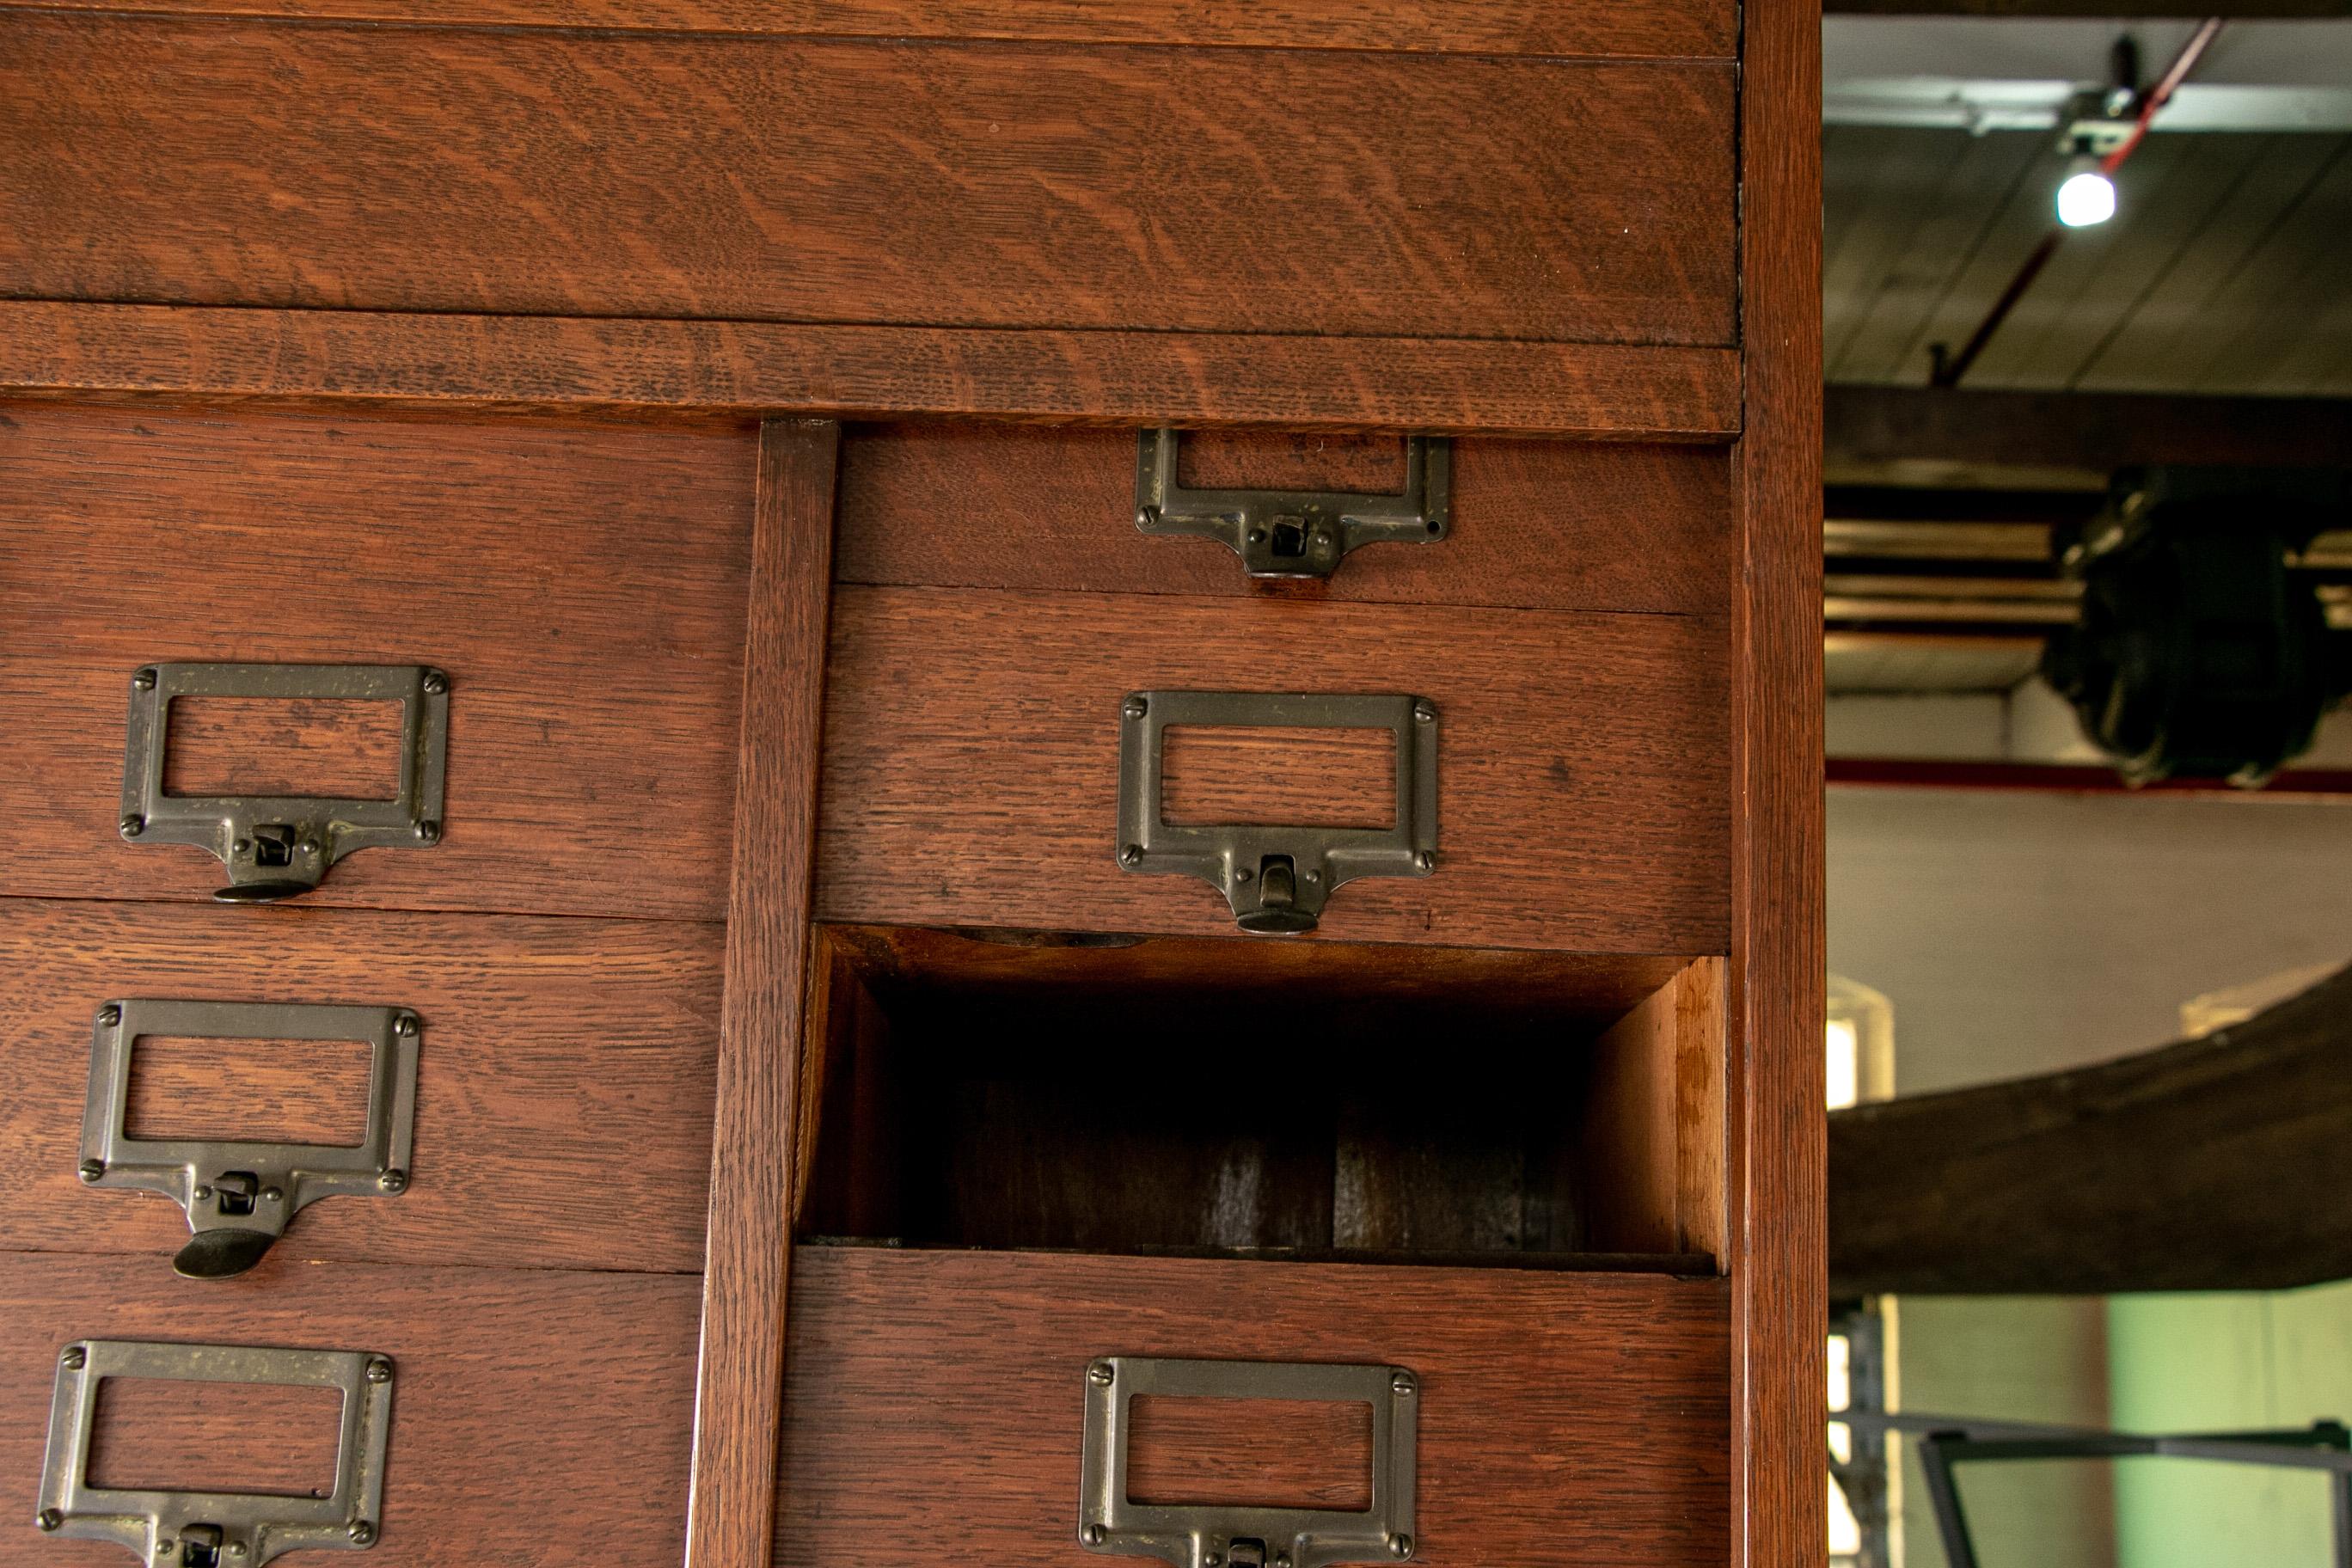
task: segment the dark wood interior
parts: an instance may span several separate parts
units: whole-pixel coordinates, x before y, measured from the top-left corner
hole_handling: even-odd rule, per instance
[[[1559,1264],[1711,1269],[1721,1245],[1716,1230],[1676,1218],[1676,1198],[1721,1177],[1719,1115],[1691,1118],[1717,1133],[1715,1152],[1673,1135],[1678,1072],[1697,1062],[1686,1100],[1720,1094],[1720,1010],[1699,1014],[1686,1051],[1656,1048],[1648,1017],[1664,1010],[1667,1033],[1689,1009],[1654,1001],[1721,969],[1713,961],[1390,946],[830,926],[824,929],[813,1037],[825,1042],[804,1089],[803,1237],[921,1246]]]

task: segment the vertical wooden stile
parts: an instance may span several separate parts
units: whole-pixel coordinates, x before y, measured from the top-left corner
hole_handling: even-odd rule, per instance
[[[770,420],[760,433],[734,818],[733,845],[687,1553],[688,1568],[755,1568],[767,1561],[774,1497],[795,1148],[793,1133],[807,962],[839,426],[829,420]]]
[[[1824,1416],[1824,900],[1821,492],[1820,11],[1819,0],[1750,0],[1742,8],[1739,210],[1744,410],[1733,466],[1741,568],[1733,609],[1732,1047],[1727,1126],[1733,1297],[1734,1568],[1788,1568],[1822,1562],[1825,1552]]]

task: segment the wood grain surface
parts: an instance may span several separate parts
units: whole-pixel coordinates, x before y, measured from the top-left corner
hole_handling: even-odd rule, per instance
[[[1373,1420],[1370,1405],[1360,1402],[1173,1397],[1139,1394],[1129,1404],[1127,1497],[1146,1504],[1196,1504],[1364,1510],[1372,1505]]]
[[[1704,1255],[1726,1264],[1724,1086],[1727,1051],[1725,1029],[1726,965],[1720,958],[1697,959],[1609,1029],[1596,1043],[1577,1142],[1585,1176],[1587,1244],[1600,1250]]]
[[[380,1539],[367,1556],[373,1568],[476,1568],[487,1563],[537,1568],[576,1564],[585,1545],[621,1568],[674,1568],[681,1552],[694,1363],[695,1279],[686,1277],[315,1263],[294,1280],[248,1276],[195,1286],[141,1259],[0,1253],[0,1317],[12,1330],[0,1342],[0,1507],[16,1524],[0,1535],[0,1563],[10,1568],[120,1568],[123,1549],[107,1542],[47,1537],[32,1529],[57,1356],[75,1339],[112,1338],[375,1352],[396,1365]]]
[[[794,1144],[811,949],[810,914],[839,429],[828,421],[771,421],[761,428],[745,642],[726,950],[724,1016],[719,1042],[687,1559],[689,1568],[758,1568],[772,1528],[797,1151]]]
[[[363,1040],[310,1040],[142,1036],[134,1041],[122,1118],[132,1138],[272,1142],[354,1148],[365,1142],[373,1047]]]
[[[22,298],[146,303],[1012,327],[1349,333],[1727,346],[1734,341],[1732,68],[1728,62],[1579,62],[1461,56],[765,38],[436,28],[23,12],[11,16],[0,93],[17,106],[0,139],[0,292]]]
[[[1137,441],[1132,432],[939,423],[856,427],[845,442],[838,574],[850,583],[1307,598],[1701,614],[1727,613],[1735,566],[1725,454],[1697,447],[1464,437],[1454,443],[1450,534],[1437,544],[1382,544],[1356,550],[1327,583],[1251,584],[1232,550],[1211,539],[1144,536],[1134,527]],[[1391,490],[1402,488],[1402,442],[1397,437],[1355,437],[1233,431],[1186,436],[1181,452],[1188,485]]]
[[[876,1568],[905,1562],[908,1542],[956,1541],[974,1559],[1081,1568],[1096,1560],[1076,1539],[1083,1380],[1089,1357],[1108,1354],[1402,1363],[1420,1376],[1416,1559],[1446,1568],[1719,1567],[1727,1560],[1727,1288],[1717,1281],[1644,1277],[803,1247],[797,1255],[775,1559],[782,1568]]]
[[[88,1474],[93,1485],[118,1489],[256,1492],[291,1497],[331,1494],[336,1476],[343,1395],[334,1387],[236,1384],[196,1384],[168,1379],[109,1377],[100,1381],[96,1398]]]
[[[1396,820],[1395,736],[1387,730],[1339,729],[1322,731],[1186,725],[1163,730],[1160,820],[1171,824],[1283,823],[1386,829]]]
[[[226,879],[220,863],[197,847],[127,845],[117,834],[131,674],[156,660],[432,663],[451,674],[444,837],[435,848],[367,848],[340,862],[305,902],[715,919],[724,901],[752,470],[748,435],[177,413],[18,405],[0,413],[0,815],[41,827],[0,845],[0,890],[17,894],[205,899]]]
[[[167,795],[236,795],[342,797],[367,800],[395,800],[400,792],[403,703],[387,701],[181,697],[168,704],[163,790]]]
[[[0,1247],[134,1253],[139,1267],[169,1278],[168,1258],[188,1237],[183,1213],[161,1195],[83,1187],[75,1176],[96,1009],[106,1000],[135,997],[409,1006],[423,1016],[411,1184],[399,1196],[329,1196],[304,1208],[252,1277],[290,1289],[320,1259],[691,1271],[700,1268],[719,1005],[720,934],[716,925],[280,909],[239,911],[183,905],[0,900]],[[299,1059],[255,1056],[228,1079],[263,1116],[274,1101],[318,1100],[311,1085],[287,1081]]]
[[[835,596],[817,909],[827,921],[1213,935],[1234,931],[1222,894],[1193,878],[1124,873],[1115,862],[1120,699],[1143,688],[1416,693],[1441,712],[1439,866],[1431,879],[1362,879],[1336,891],[1321,930],[1334,939],[1694,955],[1721,951],[1727,937],[1726,648],[1722,623],[1709,618],[1011,593],[844,588]]]
[[[1738,430],[1739,374],[1736,350],[1595,343],[1126,331],[1055,331],[203,308],[0,300],[0,388],[48,395],[190,395],[419,408],[795,411],[856,416],[931,412],[1120,425],[1282,425],[1299,427],[1515,431],[1720,440]]]
[[[1541,0],[1286,0],[1284,4],[1205,8],[1187,0],[155,0],[144,9],[172,12],[394,21],[746,33],[1037,40],[1575,56],[1727,57],[1733,51],[1734,9],[1726,0],[1620,0],[1617,4],[1559,5]],[[57,0],[69,8],[121,9],[115,0]]]
[[[1744,435],[1733,457],[1741,569],[1731,626],[1734,813],[1730,1027],[1735,1051],[1728,1114],[1733,1281],[1735,1568],[1796,1568],[1822,1562],[1825,1532],[1823,1339],[1825,858],[1822,788],[1821,223],[1819,0],[1757,0],[1742,9],[1741,287],[1747,346]]]
[[[1416,1017],[1415,1006],[1433,1005],[1457,1015],[1465,1002],[1520,1022],[1609,1024],[1675,976],[1684,961],[1652,955],[1369,944],[1342,942],[1271,942],[1234,933],[1205,938],[1102,939],[1042,930],[938,930],[911,927],[827,925],[820,930],[829,950],[846,954],[861,975],[885,994],[933,995],[954,1005],[1051,995],[1082,1005],[1126,1005],[1144,1010],[1200,995],[1203,975],[1215,976],[1217,995],[1232,1005],[1288,996],[1331,1009],[1359,1001],[1394,1017]]]

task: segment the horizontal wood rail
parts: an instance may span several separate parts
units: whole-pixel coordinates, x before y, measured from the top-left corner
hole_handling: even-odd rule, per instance
[[[799,412],[846,416],[937,414],[1115,424],[1414,429],[1727,441],[1739,429],[1739,372],[1737,350],[1572,343],[1091,331],[989,330],[104,304],[0,300],[0,395],[170,394],[199,398],[353,399],[408,406],[516,405],[582,410]]]
[[[55,0],[56,8],[464,26],[816,37],[866,37],[1423,53],[1480,53],[1570,58],[1729,58],[1734,54],[1736,6],[1728,0],[1618,0],[1612,5],[1560,5],[1546,0],[1324,0],[1303,5],[1202,6],[1194,0],[149,0],[133,7],[117,0]]]

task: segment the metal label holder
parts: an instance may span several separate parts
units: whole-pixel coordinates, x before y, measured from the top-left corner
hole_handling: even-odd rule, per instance
[[[97,1013],[80,1150],[79,1175],[86,1185],[158,1192],[178,1203],[187,1215],[193,1237],[173,1260],[178,1273],[194,1278],[220,1278],[244,1272],[259,1260],[301,1207],[333,1194],[396,1194],[407,1187],[422,1021],[414,1011],[395,1007],[128,999],[105,1005]],[[134,1139],[125,1127],[132,1053],[141,1036],[243,1039],[360,1041],[372,1048],[364,1139],[355,1146],[207,1140]]]
[[[446,673],[422,666],[162,663],[140,668],[131,679],[120,831],[126,841],[195,845],[215,854],[228,870],[229,883],[214,895],[225,902],[258,902],[291,897],[314,888],[339,858],[361,847],[435,845],[441,836],[449,682]],[[171,702],[177,697],[398,701],[404,704],[399,785],[391,801],[330,797],[167,795],[163,784]]]
[[[1183,488],[1177,480],[1181,434],[1172,428],[1139,432],[1136,502],[1137,527],[1149,535],[1199,535],[1219,540],[1238,553],[1249,576],[1263,578],[1326,578],[1352,550],[1375,542],[1433,542],[1444,538],[1450,526],[1450,438],[1415,435],[1405,437],[1406,478],[1402,493],[1381,494]]]
[[[390,1359],[367,1352],[90,1340],[66,1346],[58,1360],[36,1524],[45,1533],[111,1542],[133,1551],[154,1568],[258,1568],[280,1553],[304,1548],[367,1548],[378,1540],[394,1371]],[[100,1488],[89,1485],[88,1468],[99,1384],[109,1377],[164,1379],[200,1384],[256,1384],[336,1388],[343,1395],[334,1486],[326,1497]]]
[[[1409,1369],[1391,1365],[1243,1362],[1115,1356],[1093,1360],[1086,1371],[1079,1542],[1097,1553],[1160,1557],[1181,1568],[1323,1568],[1334,1563],[1406,1560],[1412,1557],[1419,1381]],[[1129,1405],[1136,1395],[1363,1403],[1373,1415],[1370,1507],[1363,1511],[1132,1502],[1128,1490]]]
[[[1276,694],[1177,690],[1131,692],[1122,702],[1118,863],[1132,872],[1196,876],[1220,889],[1243,930],[1261,933],[1297,933],[1314,930],[1331,891],[1356,877],[1429,877],[1436,866],[1439,722],[1436,707],[1425,699],[1402,695]],[[1395,797],[1391,827],[1350,828],[1246,824],[1179,826],[1160,820],[1164,731],[1171,726],[1387,729],[1394,739]]]

